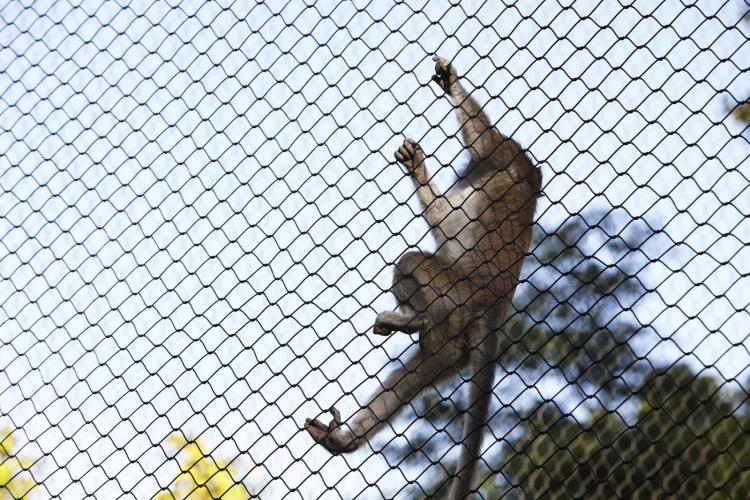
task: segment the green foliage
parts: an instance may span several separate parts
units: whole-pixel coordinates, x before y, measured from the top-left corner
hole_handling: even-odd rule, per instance
[[[731,115],[736,119],[746,124],[750,124],[750,99],[745,99],[744,102],[740,102],[736,104],[732,109],[730,105]],[[750,20],[750,11],[743,16],[743,21],[747,24]]]
[[[25,500],[29,498],[28,495],[37,485],[31,476],[28,472],[34,461],[27,459],[18,457],[15,453],[15,441],[12,429],[0,429],[0,500],[20,499]]]
[[[498,376],[509,372],[523,373],[532,381],[553,373],[565,384],[595,397],[596,405],[580,405],[573,414],[562,411],[556,401],[539,401],[523,409],[516,401],[511,409],[498,407],[489,429],[503,429],[491,454],[485,454],[481,472],[483,498],[656,498],[666,496],[686,497],[741,498],[750,490],[750,438],[746,392],[722,389],[717,379],[707,374],[695,374],[686,364],[659,368],[635,354],[640,334],[645,330],[628,311],[646,294],[637,275],[647,260],[640,250],[658,233],[632,219],[618,226],[611,218],[595,215],[591,217],[573,217],[550,235],[538,235],[538,244],[526,267],[527,283],[520,287],[515,302],[516,310],[504,329]],[[448,472],[455,466],[445,459],[445,439],[440,430],[460,440],[460,410],[464,404],[457,391],[447,398],[451,388],[438,388],[417,401],[417,413],[426,423],[418,427],[407,448],[388,447],[392,457],[404,458],[420,470],[429,468],[430,485],[410,490],[413,498],[445,498]]]
[[[631,342],[643,328],[631,320],[628,311],[646,292],[636,275],[646,260],[637,249],[655,234],[643,223],[631,220],[625,225],[617,225],[612,212],[592,214],[588,217],[576,216],[570,218],[560,227],[548,233],[537,231],[537,244],[525,267],[528,280],[520,285],[514,301],[514,310],[503,329],[500,364],[504,369],[538,375],[553,369],[566,380],[590,392],[599,392],[599,399],[623,397],[629,394],[627,378],[637,376],[642,364],[631,348]]]
[[[746,103],[741,103],[734,107],[732,114],[734,118],[745,123],[750,124],[750,103],[744,102]]]
[[[174,433],[168,440],[171,446],[177,450],[180,468],[181,472],[174,478],[169,488],[157,495],[156,500],[207,500],[220,498],[226,500],[244,500],[251,497],[250,493],[243,483],[237,479],[236,469],[224,461],[215,459],[205,452],[206,448],[200,439],[186,439],[181,433]]]
[[[707,375],[696,375],[684,364],[653,372],[638,392],[639,406],[636,420],[629,424],[616,412],[595,412],[587,422],[580,422],[569,415],[564,415],[551,403],[542,404],[522,421],[522,437],[509,443],[492,468],[501,475],[492,473],[483,490],[493,498],[500,496],[542,498],[656,498],[666,495],[685,498],[742,498],[750,488],[750,436],[745,392],[720,391],[715,378]]]
[[[621,400],[631,393],[630,384],[641,379],[646,363],[634,353],[630,345],[644,328],[632,320],[624,308],[631,308],[646,292],[636,275],[647,259],[637,250],[654,234],[644,223],[628,219],[628,224],[617,224],[612,211],[570,218],[556,230],[537,232],[532,252],[524,266],[524,281],[520,283],[514,301],[514,308],[501,331],[497,380],[508,374],[522,374],[528,381],[552,374],[605,402]],[[458,440],[461,434],[459,411],[464,405],[461,391],[450,385],[428,391],[413,403],[416,413],[429,423],[417,428],[407,447],[390,446],[387,450],[395,460],[419,461],[441,455],[439,448],[444,439],[435,429],[443,431]],[[518,415],[500,412],[507,425],[514,425]]]

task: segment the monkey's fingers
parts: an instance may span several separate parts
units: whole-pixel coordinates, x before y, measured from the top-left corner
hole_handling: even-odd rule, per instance
[[[328,426],[316,419],[307,418],[304,425],[305,430],[309,433],[316,443],[325,443],[330,432]]]
[[[448,78],[441,75],[433,75],[432,77],[432,81],[434,81],[444,92],[448,92],[450,88],[450,84],[448,82]]]
[[[313,428],[326,429],[327,431],[327,426],[325,425],[317,419],[310,418],[306,418],[304,427],[307,429]]]
[[[414,156],[414,152],[412,149],[411,151],[403,144],[395,153],[394,155],[397,160],[402,163],[406,163],[412,160]]]
[[[335,408],[337,407],[333,406],[329,410],[333,417],[333,419],[329,424],[329,430],[333,431],[334,430],[338,428],[342,422],[340,412]]]
[[[436,54],[432,58],[435,63],[435,75],[432,76],[432,80],[440,86],[444,91],[448,92],[457,77],[455,70],[451,64],[450,61]]]
[[[396,153],[400,153],[400,156],[410,159],[414,157],[417,151],[421,149],[414,139],[410,138],[406,138]]]
[[[452,68],[449,60],[440,56],[436,54],[432,58],[435,63],[435,71],[438,77],[442,75],[447,76],[451,72]]]
[[[384,326],[377,323],[373,326],[373,332],[375,335],[384,336],[388,336],[392,334],[392,330]]]
[[[436,71],[440,68],[444,68],[448,66],[449,65],[449,61],[441,56],[437,54],[432,55],[432,60],[436,62],[435,68],[436,66]]]

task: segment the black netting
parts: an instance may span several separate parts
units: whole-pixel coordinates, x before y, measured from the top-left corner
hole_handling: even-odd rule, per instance
[[[0,498],[44,498],[445,498],[456,466],[468,406],[466,368],[421,393],[375,438],[355,453],[332,456],[301,427],[309,416],[328,422],[332,404],[348,419],[417,346],[417,335],[375,336],[371,330],[377,314],[397,307],[390,289],[394,266],[408,250],[438,251],[408,176],[392,155],[407,135],[420,142],[436,187],[446,191],[469,158],[451,103],[432,81],[434,53],[450,58],[466,87],[500,131],[518,141],[544,173],[532,240],[509,315],[502,325],[490,409],[479,465],[476,498],[744,498],[750,490],[750,313],[750,214],[748,5],[741,1],[353,2],[47,2],[3,1],[0,15]]]

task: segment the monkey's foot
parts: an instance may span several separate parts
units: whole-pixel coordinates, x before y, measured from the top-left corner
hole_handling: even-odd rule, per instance
[[[332,454],[337,455],[343,453],[348,453],[356,450],[356,439],[350,432],[346,432],[340,429],[341,419],[339,411],[335,407],[331,407],[330,411],[333,416],[331,421],[327,426],[317,419],[306,419],[304,427],[315,441],[323,446]]]
[[[406,167],[407,171],[412,174],[416,174],[419,169],[424,167],[424,153],[418,144],[412,138],[406,138],[403,143],[394,154],[395,158]]]
[[[435,61],[435,75],[433,75],[432,80],[436,82],[446,93],[450,94],[452,85],[457,82],[458,78],[457,73],[455,69],[448,60],[435,54],[432,59]]]
[[[413,316],[393,311],[386,311],[378,314],[373,329],[373,333],[380,335],[390,335],[393,331],[398,331],[406,333],[413,333],[424,329],[427,325],[427,320],[419,316]]]

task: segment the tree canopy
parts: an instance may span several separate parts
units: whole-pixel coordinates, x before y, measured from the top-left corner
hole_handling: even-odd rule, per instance
[[[526,278],[517,292],[514,309],[501,332],[502,346],[498,361],[497,380],[516,374],[529,388],[550,376],[565,388],[574,388],[574,405],[566,404],[569,393],[544,398],[538,391],[525,390],[536,396],[503,404],[496,397],[479,475],[484,479],[480,492],[484,498],[615,498],[650,498],[662,495],[732,497],[750,489],[750,439],[747,434],[748,419],[747,394],[736,384],[731,387],[720,377],[705,371],[698,373],[688,364],[660,364],[648,358],[643,338],[651,329],[638,321],[632,311],[648,292],[639,276],[648,261],[641,249],[660,233],[641,220],[632,219],[612,210],[571,217],[558,228],[539,232],[525,269]],[[444,497],[448,474],[454,467],[448,450],[451,440],[460,440],[463,393],[454,386],[441,386],[427,392],[413,404],[422,424],[408,431],[408,445],[396,440],[385,448],[391,462],[427,472],[409,490],[414,498]]]

